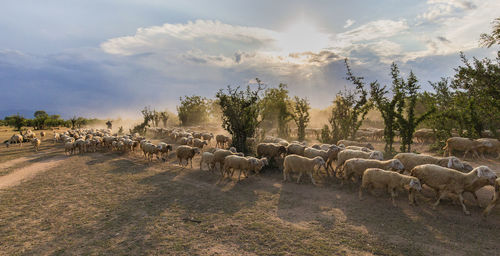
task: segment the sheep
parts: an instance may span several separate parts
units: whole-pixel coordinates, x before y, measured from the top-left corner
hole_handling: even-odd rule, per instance
[[[411,171],[411,175],[418,178],[422,185],[425,184],[434,190],[437,195],[437,200],[432,207],[436,208],[442,198],[448,193],[457,195],[463,211],[465,215],[470,215],[470,213],[466,208],[463,197],[464,192],[470,192],[475,194],[476,190],[486,182],[493,185],[497,177],[487,166],[481,166],[477,167],[468,173],[464,173],[448,168],[432,164],[425,164],[414,167]]]
[[[207,165],[210,172],[213,172],[213,170],[215,166],[214,158],[214,154],[210,152],[203,152],[201,156],[200,163],[200,170],[203,170],[203,163],[205,163]]]
[[[191,168],[193,168],[192,165],[192,160],[195,155],[200,153],[200,149],[196,147],[187,146],[185,145],[180,145],[176,150],[176,154],[179,164],[179,165],[183,166],[182,164],[182,160],[186,159],[186,166],[185,164],[186,167],[190,161],[191,164]]]
[[[347,149],[362,151],[367,152],[372,152],[372,150],[368,148],[364,147],[356,146],[348,146],[344,148]]]
[[[404,167],[400,160],[394,159],[383,161],[372,159],[353,158],[344,162],[343,166],[341,168],[342,177],[343,179],[342,184],[346,180],[355,179],[355,182],[357,182],[358,178],[362,178],[363,174],[366,169],[372,168],[376,168],[385,170],[389,170],[398,172],[404,169]]]
[[[242,170],[246,178],[247,176],[247,172],[250,167],[249,160],[246,158],[242,156],[234,155],[225,156],[223,168],[221,179],[223,179],[226,174],[228,178],[232,177],[235,170],[239,170],[238,179],[239,182],[240,180]]]
[[[192,143],[193,139],[189,137],[181,137],[177,142],[179,143],[177,144],[183,145],[187,145]]]
[[[60,142],[61,136],[59,133],[54,133],[53,138],[53,140],[54,144],[58,142],[59,140]]]
[[[309,158],[297,155],[289,155],[284,158],[283,178],[284,183],[289,176],[291,172],[298,172],[299,176],[297,179],[297,183],[299,183],[300,179],[303,174],[309,175],[313,184],[316,185],[316,183],[313,177],[314,172],[316,167],[320,168],[320,167],[325,165],[325,162],[323,158],[319,156],[311,159]]]
[[[448,139],[447,138],[446,144],[443,148],[444,152],[443,156],[446,156],[446,153],[448,153],[448,156],[452,156],[453,150],[464,151],[464,157],[463,155],[464,160],[467,154],[467,153],[471,152],[473,159],[475,155],[475,157],[479,158],[479,156],[477,150],[480,146],[481,148],[482,143],[472,139],[460,137],[452,137]]]
[[[19,134],[15,134],[13,135],[12,135],[10,139],[5,142],[7,148],[8,147],[10,146],[8,145],[15,143],[19,143],[19,147],[22,147],[23,140],[23,136]]]
[[[270,160],[275,159],[273,158],[279,157],[285,154],[286,154],[286,147],[282,145],[274,143],[259,143],[257,146],[257,155],[259,158],[264,157],[268,158]]]
[[[203,139],[203,140],[208,141],[209,144],[211,140],[212,139],[214,138],[214,135],[211,133],[202,133],[201,135]]]
[[[436,157],[427,155],[411,153],[400,153],[396,155],[395,154],[394,158],[400,160],[403,164],[407,172],[409,172],[415,167],[419,165],[426,164],[433,164],[454,169],[460,171],[464,172],[468,172],[472,170],[472,167],[468,164],[466,165],[461,161],[457,158],[453,156],[451,157]]]
[[[391,199],[393,206],[396,206],[395,198],[398,190],[408,190],[409,196],[410,205],[416,204],[415,191],[421,192],[422,186],[418,178],[389,171],[384,170],[379,168],[369,168],[364,171],[362,178],[362,183],[359,189],[359,199],[362,200],[363,194],[363,189],[369,189],[372,191],[374,188],[385,189],[391,194]]]
[[[260,159],[253,157],[248,157],[249,162],[250,166],[249,170],[254,172],[257,174],[259,174],[263,167],[268,165],[267,157],[266,159],[265,157]]]
[[[168,156],[168,152],[173,150],[172,145],[167,144],[163,142],[160,142],[157,146],[159,154],[160,152],[161,157],[164,162],[167,161]]]
[[[201,149],[204,148],[202,147],[209,144],[207,142],[197,138],[195,138],[192,142],[192,146],[197,147]]]
[[[374,147],[369,143],[360,142],[347,140],[340,140],[336,143],[338,144],[342,144],[346,146],[356,146],[369,148],[370,150],[374,150]]]
[[[337,172],[341,167],[344,163],[346,161],[349,159],[353,158],[374,159],[379,160],[383,160],[383,155],[381,151],[366,152],[346,149],[339,152],[337,158],[337,164],[335,171]]]
[[[336,154],[336,150],[332,148],[328,149],[327,151],[323,150],[320,150],[312,148],[305,148],[303,157],[304,156],[308,158],[313,158],[317,156],[318,156],[322,157],[325,162],[325,166],[324,167],[326,171],[328,176],[330,176],[328,169],[331,161],[328,159],[332,159],[334,158],[333,155]]]
[[[500,197],[500,178],[498,178],[497,180],[496,178],[494,189],[495,187],[495,192],[492,200],[485,209],[482,214],[482,217],[485,218],[489,215],[491,211],[497,204]]]
[[[149,160],[147,161],[151,161],[153,160],[153,156],[156,154],[157,159],[159,158],[158,156],[159,150],[157,146],[151,143],[146,142],[148,143],[143,144],[142,148],[145,158]]]
[[[434,133],[432,129],[424,128],[422,129],[416,130],[414,133],[414,138],[417,143],[430,143],[435,141],[435,137]]]
[[[485,152],[490,153],[496,153],[497,155],[496,159],[500,159],[500,142],[498,139],[486,138],[482,138],[475,140],[481,143],[478,149],[479,153],[481,153],[481,157],[484,158],[484,154]]]
[[[294,154],[304,156],[304,151],[306,148],[307,147],[301,144],[291,143],[293,144],[289,144],[286,149],[286,154],[291,155],[289,154]]]
[[[74,142],[66,142],[64,146],[65,150],[65,153],[66,155],[70,155],[74,153]]]
[[[223,148],[224,148],[225,144],[230,144],[230,140],[231,140],[229,136],[221,135],[220,134],[216,136],[216,147]]]
[[[46,133],[43,131],[40,132],[40,137],[43,137],[41,138],[45,137]]]
[[[40,144],[41,146],[41,139],[35,138],[31,140],[31,142],[34,148],[34,150],[36,153],[39,149]]]
[[[214,152],[214,165],[219,164],[219,169],[221,173],[222,176],[223,174],[224,159],[228,156],[231,155],[238,155],[242,156],[242,154],[240,153],[236,153],[235,150],[231,151],[232,150],[219,149]]]

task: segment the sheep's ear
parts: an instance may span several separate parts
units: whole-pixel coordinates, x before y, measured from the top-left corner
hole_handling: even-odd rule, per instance
[[[449,168],[451,168],[453,165],[452,158],[449,158],[449,160],[447,166]]]

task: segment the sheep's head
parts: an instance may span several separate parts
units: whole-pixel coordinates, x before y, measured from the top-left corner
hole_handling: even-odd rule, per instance
[[[337,146],[343,149],[345,149],[346,146],[344,144],[340,144]]]
[[[362,146],[361,151],[366,152],[371,152],[371,150],[369,148],[363,147]]]
[[[449,157],[449,161],[448,162],[447,167],[450,168],[461,170],[465,169],[464,168],[464,166],[462,162],[456,157]]]
[[[258,174],[266,164],[267,162],[267,161],[264,157],[264,160],[265,161],[254,158],[251,158],[250,161],[251,163],[254,167],[254,171]]]
[[[320,167],[326,164],[325,163],[325,162],[323,158],[319,156],[318,156],[313,159],[315,167],[316,166],[320,166]]]
[[[196,147],[192,149],[195,155],[197,154],[201,154],[199,153],[201,152],[199,148]]]
[[[235,147],[230,147],[229,150],[230,151],[233,153],[236,153],[237,151]]]
[[[369,157],[370,159],[383,160],[383,156],[382,152],[378,151],[373,151],[370,155]]]
[[[264,165],[265,166],[269,165],[269,163],[267,159],[267,158],[264,157],[260,159],[261,163],[262,161]]]
[[[372,144],[368,143],[364,146],[367,148],[371,150],[374,150],[374,146],[373,148]]]
[[[400,171],[404,170],[404,166],[402,162],[401,161],[397,159],[393,159],[391,162],[391,169],[393,170]]]
[[[286,154],[287,151],[285,146],[281,145],[278,147],[278,154],[281,155]]]
[[[468,172],[472,171],[473,169],[473,168],[470,164],[466,163],[463,163],[464,168],[463,169]]]
[[[318,149],[321,149],[320,145],[316,144],[312,146],[312,148],[320,150]]]
[[[485,178],[489,180],[490,184],[490,185],[494,185],[497,178],[497,176],[489,167],[485,166],[478,166],[480,167],[476,167],[474,170],[479,178]]]
[[[415,178],[416,179],[411,179],[409,184],[410,188],[414,189],[421,192],[422,188],[421,184],[419,180]]]

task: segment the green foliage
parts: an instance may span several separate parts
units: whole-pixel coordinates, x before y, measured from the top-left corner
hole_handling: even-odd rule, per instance
[[[237,148],[238,151],[247,153],[249,150],[246,141],[247,137],[254,137],[256,129],[260,122],[258,119],[259,117],[259,102],[260,98],[259,93],[263,90],[261,80],[256,79],[258,84],[257,88],[253,90],[248,85],[246,90],[241,90],[240,87],[232,88],[228,86],[226,91],[220,90],[216,95],[222,111],[222,127],[232,135],[232,140],[233,146]]]
[[[309,112],[310,108],[309,102],[304,98],[299,98],[295,96],[293,104],[293,112],[292,117],[297,126],[298,130],[298,140],[302,142],[305,138],[305,130],[310,120],[310,116]]]
[[[209,108],[207,99],[203,97],[199,96],[185,96],[184,98],[180,97],[180,106],[177,106],[178,115],[181,125],[185,126],[198,125],[204,123],[208,121],[208,110]]]
[[[272,126],[277,128],[278,137],[285,138],[289,138],[289,131],[288,122],[292,120],[292,113],[290,109],[290,99],[288,95],[287,85],[280,83],[278,88],[268,88],[265,92],[263,97],[260,103],[262,111],[262,119],[269,122]]]
[[[354,91],[345,90],[339,92],[333,102],[333,106],[329,122],[330,126],[329,130],[330,134],[329,136],[321,136],[329,139],[328,141],[322,140],[325,143],[335,143],[339,140],[344,139],[354,139],[356,133],[366,116],[371,106],[367,98],[367,92],[365,89],[364,78],[354,76],[346,58],[345,63],[347,71],[347,80],[351,82],[356,86]],[[323,128],[322,134],[328,132]]]
[[[26,119],[22,116],[18,114],[7,117],[5,117],[5,121],[8,125],[16,128],[16,130],[21,131],[21,128],[25,125],[26,121]]]
[[[406,81],[400,76],[396,81],[400,84],[398,86],[401,97],[396,103],[396,121],[397,121],[401,139],[401,145],[400,150],[403,152],[411,152],[411,145],[413,142],[413,136],[417,126],[423,121],[432,113],[436,110],[431,109],[418,117],[414,114],[420,87],[418,84],[418,80],[412,71],[411,71]],[[395,66],[396,70],[397,66]]]
[[[45,129],[46,124],[45,123],[49,116],[45,111],[41,110],[34,112],[34,116],[35,118],[31,121],[31,125],[29,126],[33,126],[35,129],[42,130],[40,129]]]
[[[396,121],[396,107],[397,103],[403,99],[403,95],[399,75],[399,70],[396,64],[394,62],[391,66],[391,71],[392,83],[391,90],[392,94],[391,97],[387,96],[388,91],[386,86],[381,87],[380,84],[375,81],[370,84],[371,92],[371,100],[374,104],[381,114],[382,118],[384,122],[384,128],[385,152],[391,155],[394,151],[393,146],[394,141],[395,133],[398,127],[398,123]]]
[[[493,29],[491,33],[492,34],[482,33],[480,37],[480,44],[489,48],[490,47],[496,44],[500,44],[500,18],[496,18],[492,23],[493,23]]]

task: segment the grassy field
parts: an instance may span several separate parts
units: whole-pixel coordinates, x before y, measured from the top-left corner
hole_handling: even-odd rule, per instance
[[[466,196],[467,204],[473,216],[464,216],[460,207],[446,200],[434,211],[430,204],[432,193],[426,190],[418,197],[420,206],[410,207],[405,194],[401,194],[397,202],[398,207],[393,207],[386,193],[376,196],[366,195],[364,201],[358,201],[356,185],[342,187],[336,182],[318,178],[322,182],[316,187],[306,178],[301,184],[281,181],[282,175],[276,170],[267,170],[259,176],[253,176],[237,184],[235,180],[218,183],[218,175],[198,170],[199,157],[195,158],[194,169],[181,169],[172,157],[168,163],[157,162],[148,163],[138,153],[123,154],[111,152],[100,152],[64,157],[62,146],[44,140],[41,152],[34,153],[31,146],[0,148],[0,170],[0,179],[21,169],[31,168],[35,170],[48,161],[57,160],[50,168],[16,186],[11,186],[0,191],[0,255],[347,255],[496,255],[500,249],[497,236],[500,225],[500,209],[495,209],[487,221],[482,221],[479,216],[481,209],[475,205],[471,195]],[[480,201],[485,205],[491,197],[492,187],[480,190]],[[472,165],[486,164],[498,171],[499,161],[483,160]],[[5,140],[13,132],[0,129],[0,140]]]

